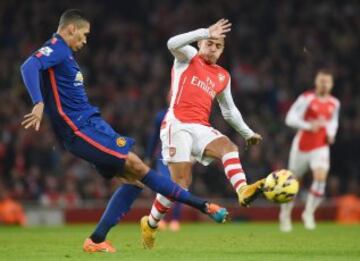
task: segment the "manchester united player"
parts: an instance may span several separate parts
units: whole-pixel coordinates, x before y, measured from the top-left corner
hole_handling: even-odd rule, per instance
[[[141,186],[142,183],[157,192],[189,205],[201,211],[217,222],[222,224],[226,219],[228,210],[194,196],[167,178],[160,176],[143,163],[138,156],[131,151],[134,144],[134,140],[118,133],[101,117],[99,109],[90,104],[86,92],[82,74],[80,68],[75,59],[74,52],[81,50],[87,42],[87,36],[90,32],[90,20],[79,10],[71,9],[66,11],[61,15],[57,32],[37,51],[29,56],[21,67],[21,71],[24,83],[32,99],[34,106],[30,114],[25,115],[22,124],[26,129],[33,128],[37,131],[39,130],[45,108],[57,137],[65,149],[74,155],[91,163],[105,179],[118,178]],[[142,190],[135,185],[125,184],[114,193],[101,219],[92,235],[84,241],[83,249],[87,252],[115,252],[116,250],[105,238],[110,229],[115,226],[130,209],[133,202]]]
[[[241,165],[237,146],[217,130],[211,127],[209,120],[212,105],[215,97],[219,103],[223,117],[246,141],[248,145],[258,144],[262,139],[259,134],[253,132],[244,121],[239,111],[235,105],[231,93],[231,80],[228,71],[216,64],[224,49],[224,37],[231,29],[231,23],[224,18],[208,28],[201,29],[178,35],[169,39],[168,48],[175,58],[172,70],[171,91],[171,99],[169,109],[162,125],[160,136],[162,143],[162,154],[164,161],[168,164],[172,178],[183,188],[187,188],[191,185],[193,159],[206,166],[214,159],[221,160],[224,166],[226,176],[230,181],[238,196],[241,205],[248,205],[261,190],[262,180],[250,185],[246,184],[246,177]],[[141,222],[142,240],[144,248],[153,248],[158,223],[174,203],[167,197],[158,194],[152,208],[150,215],[142,218]],[[199,51],[189,44],[197,41]]]
[[[302,218],[306,229],[313,230],[316,226],[314,216],[314,212],[320,204],[324,195],[326,180],[330,164],[329,160],[330,156],[329,145],[333,144],[338,127],[338,123],[340,102],[330,94],[333,87],[333,76],[331,72],[327,70],[319,70],[316,75],[315,80],[315,90],[306,92],[300,95],[290,109],[286,117],[286,124],[290,127],[294,128],[298,130],[292,144],[289,160],[289,169],[300,179],[307,171],[311,170],[313,178],[313,182],[309,191],[304,212],[302,214]],[[291,219],[291,213],[293,206],[293,202],[282,205],[279,217],[280,221],[280,230],[284,232],[289,232],[292,230]]]

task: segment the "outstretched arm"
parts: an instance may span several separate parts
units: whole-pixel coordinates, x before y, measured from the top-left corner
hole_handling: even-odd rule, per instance
[[[30,127],[34,127],[37,132],[40,128],[40,124],[42,119],[44,106],[43,99],[41,94],[40,85],[40,75],[41,65],[40,61],[35,58],[36,57],[31,56],[22,64],[21,68],[21,72],[23,80],[29,94],[30,94],[32,101],[34,105],[32,112],[24,116],[24,120],[22,124],[26,130]]]
[[[177,60],[181,62],[183,62],[190,61],[197,53],[197,49],[190,45],[189,44],[196,41],[209,38],[209,30],[204,28],[200,29],[198,29],[190,32],[174,36],[168,40],[167,45],[168,48],[175,58]]]
[[[226,33],[230,31],[231,23],[225,19],[221,19],[216,23],[208,28],[203,28],[199,29],[186,33],[174,36],[169,39],[167,43],[168,48],[173,55],[178,61],[183,62],[190,61],[197,53],[197,49],[189,44],[203,39],[214,38],[224,38]]]
[[[247,141],[247,145],[253,145],[258,143],[262,139],[260,135],[251,130],[244,120],[240,112],[234,103],[233,98],[231,92],[231,82],[230,78],[226,87],[217,97],[218,102],[223,116],[226,121]]]
[[[44,101],[43,100],[40,89],[40,73],[41,65],[40,61],[35,58],[36,57],[31,56],[22,64],[21,69],[21,74],[25,85],[30,96],[32,100],[33,104],[40,102]]]
[[[66,52],[63,50],[59,44],[55,42],[55,43],[49,46],[45,46],[41,48],[34,54],[29,57],[22,65],[20,69],[23,80],[28,92],[31,97],[34,106],[31,113],[25,115],[22,124],[26,130],[30,127],[34,127],[37,132],[39,129],[43,114],[44,106],[43,99],[41,94],[40,83],[40,71],[51,67],[62,62],[66,56]]]

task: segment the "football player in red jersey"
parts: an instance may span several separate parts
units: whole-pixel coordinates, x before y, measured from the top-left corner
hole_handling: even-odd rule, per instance
[[[239,157],[238,147],[228,138],[210,125],[209,120],[212,105],[215,99],[218,101],[223,117],[246,141],[249,146],[261,142],[261,136],[250,129],[243,119],[233,100],[231,92],[231,77],[227,70],[216,64],[224,50],[225,44],[224,38],[231,28],[231,24],[227,19],[222,19],[207,28],[202,28],[170,38],[167,44],[169,50],[175,59],[172,70],[170,106],[161,127],[160,137],[162,142],[162,152],[163,160],[168,164],[172,179],[184,188],[188,188],[192,180],[192,167],[195,160],[206,166],[215,159],[222,161],[226,176],[237,194],[241,205],[248,205],[261,191],[263,180],[247,185],[246,176],[241,164]],[[150,215],[142,218],[141,223],[143,247],[148,248],[153,248],[158,223],[165,215],[173,204],[171,199],[158,194],[152,208]],[[197,43],[199,50],[189,44]]]
[[[313,230],[316,226],[314,218],[314,213],[321,202],[323,198],[325,190],[326,180],[330,165],[330,152],[329,145],[334,143],[338,125],[340,103],[338,99],[331,95],[331,92],[334,84],[333,75],[330,71],[322,69],[318,71],[315,78],[315,90],[307,91],[300,95],[290,109],[286,117],[286,124],[290,127],[297,129],[297,133],[293,141],[289,158],[289,170],[292,171],[297,178],[301,178],[306,172],[310,170],[313,176],[313,181],[308,195],[304,212],[302,214],[302,218],[306,229]],[[280,223],[280,230],[284,232],[288,232],[292,231],[291,214],[294,202],[290,202],[282,205],[279,217]]]

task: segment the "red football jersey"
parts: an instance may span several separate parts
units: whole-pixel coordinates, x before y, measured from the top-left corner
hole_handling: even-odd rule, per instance
[[[198,54],[191,59],[190,63],[183,63],[180,65],[174,66],[172,70],[171,91],[171,100],[170,109],[172,109],[176,118],[182,122],[187,123],[196,123],[209,126],[209,119],[214,98],[215,98],[218,93],[222,92],[229,82],[230,76],[228,72],[223,68],[215,64],[207,64]]]
[[[314,132],[309,130],[300,129],[298,134],[299,136],[299,142],[298,146],[301,151],[310,151],[317,148],[327,145],[327,140],[328,136],[335,136],[337,128],[338,122],[338,118],[337,116],[340,104],[338,100],[334,97],[330,95],[326,97],[320,97],[316,96],[314,92],[304,92],[298,99],[295,104],[298,108],[302,108],[303,113],[297,121],[303,121],[307,123],[314,121],[319,121],[323,123],[323,127],[321,127],[318,131]]]

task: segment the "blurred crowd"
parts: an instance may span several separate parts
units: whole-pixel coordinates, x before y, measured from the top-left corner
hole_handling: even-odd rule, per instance
[[[20,126],[21,119],[31,108],[31,102],[22,82],[19,69],[22,62],[56,31],[59,16],[66,8],[80,8],[90,17],[92,24],[87,46],[76,55],[85,78],[86,88],[91,102],[101,108],[102,115],[118,132],[136,138],[137,144],[134,151],[143,156],[156,112],[166,106],[166,97],[169,89],[172,58],[166,47],[166,40],[174,34],[208,26],[219,18],[226,17],[233,23],[232,31],[226,39],[225,51],[220,63],[232,73],[232,91],[236,103],[249,125],[264,137],[262,144],[245,151],[243,139],[224,122],[216,105],[212,119],[214,126],[227,135],[240,146],[241,160],[250,180],[263,177],[272,170],[286,167],[291,140],[295,132],[284,125],[284,117],[290,105],[301,92],[312,87],[314,74],[318,68],[327,67],[335,73],[336,85],[333,93],[341,100],[340,127],[336,142],[331,151],[332,164],[327,191],[328,196],[337,196],[348,192],[350,184],[358,184],[360,165],[360,94],[357,87],[360,83],[359,43],[360,31],[359,1],[258,1],[244,0],[200,1],[150,0],[125,2],[121,1],[42,1],[0,1],[0,181],[14,199],[34,200],[46,205],[78,206],[85,199],[107,199],[117,185],[115,181],[104,181],[89,164],[63,151],[57,142],[45,117],[39,132],[23,130]],[[231,187],[227,182],[220,163],[214,163],[208,169],[196,164],[194,168],[194,182],[191,189],[198,195],[220,197],[234,197]]]

